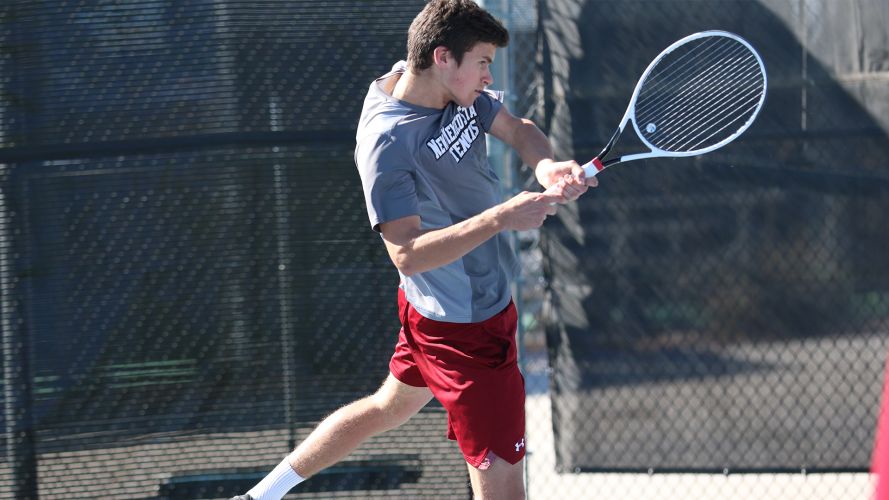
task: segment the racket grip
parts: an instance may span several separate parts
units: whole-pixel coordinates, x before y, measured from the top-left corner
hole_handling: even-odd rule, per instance
[[[599,159],[600,158],[596,157],[589,162],[583,165],[582,167],[586,176],[589,177],[594,177],[605,168],[605,167]]]

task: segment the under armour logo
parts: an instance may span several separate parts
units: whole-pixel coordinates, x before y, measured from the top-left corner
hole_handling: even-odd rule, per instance
[[[520,441],[515,443],[515,451],[518,452],[525,446],[524,439],[523,437]]]

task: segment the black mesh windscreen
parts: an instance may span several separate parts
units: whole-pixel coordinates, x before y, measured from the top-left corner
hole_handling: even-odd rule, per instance
[[[850,15],[822,2],[775,2],[629,2],[591,1],[574,10],[572,2],[543,2],[541,58],[548,92],[542,102],[548,128],[569,138],[561,154],[586,160],[609,139],[624,111],[635,84],[648,62],[672,42],[697,30],[722,29],[740,34],[759,50],[769,74],[766,104],[756,123],[739,140],[714,153],[691,159],[655,159],[618,165],[599,175],[600,186],[583,197],[575,211],[565,210],[542,231],[544,267],[551,286],[545,320],[552,374],[552,405],[557,467],[564,471],[868,471],[889,335],[889,261],[883,220],[889,198],[889,151],[884,99],[889,91],[879,75],[888,65],[878,2],[857,2]],[[630,133],[620,145],[623,153],[640,152]],[[860,28],[858,39],[849,35],[852,24]]]

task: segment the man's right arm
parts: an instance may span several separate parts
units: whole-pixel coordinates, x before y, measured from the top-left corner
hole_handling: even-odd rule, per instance
[[[558,194],[524,192],[475,216],[453,225],[434,229],[422,229],[419,216],[410,216],[383,223],[379,225],[390,259],[403,275],[409,276],[446,265],[462,257],[481,244],[503,230],[527,230],[540,227],[547,216],[556,213],[556,203],[564,202],[565,198]]]

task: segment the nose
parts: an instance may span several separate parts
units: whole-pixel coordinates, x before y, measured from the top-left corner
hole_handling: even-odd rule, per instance
[[[483,77],[482,81],[485,86],[490,86],[493,82],[494,81],[493,76],[490,70],[491,69],[486,69],[485,73]]]

